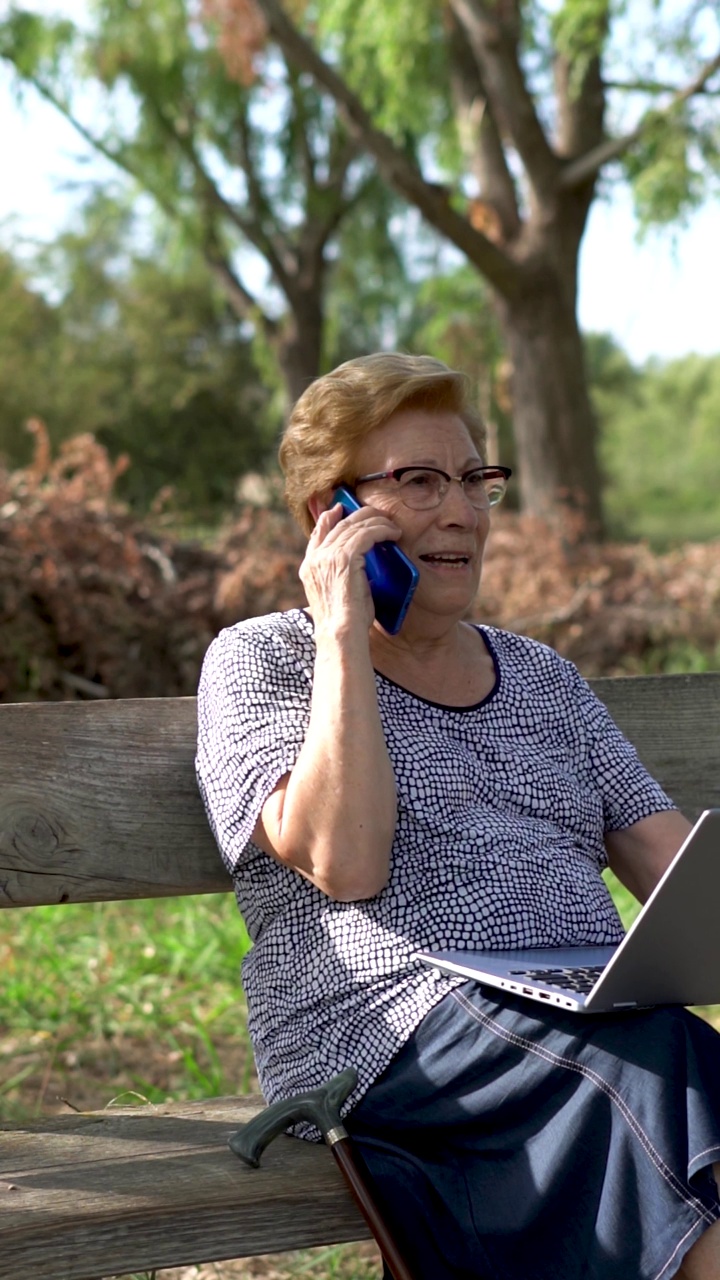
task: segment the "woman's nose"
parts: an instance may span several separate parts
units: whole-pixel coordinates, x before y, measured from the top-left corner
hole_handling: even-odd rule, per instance
[[[459,479],[452,479],[438,509],[438,516],[443,523],[449,523],[460,524],[464,527],[474,527],[481,513],[469,500]]]

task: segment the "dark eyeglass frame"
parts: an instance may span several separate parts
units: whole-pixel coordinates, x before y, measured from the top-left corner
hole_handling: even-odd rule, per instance
[[[447,487],[444,492],[440,494],[437,506],[441,504],[452,482],[456,480],[461,486],[465,495],[465,482],[468,477],[479,474],[489,480],[501,476],[507,482],[512,474],[512,469],[508,467],[499,465],[482,465],[469,468],[459,476],[451,476],[440,468],[418,464],[414,464],[379,473],[372,473],[357,478],[354,483],[355,488],[361,484],[377,480],[392,479],[399,482],[404,474],[415,471],[422,472],[430,472],[443,478],[447,483]],[[504,495],[504,491],[494,503],[488,502],[489,506],[497,505]],[[430,507],[424,509],[434,509]]]

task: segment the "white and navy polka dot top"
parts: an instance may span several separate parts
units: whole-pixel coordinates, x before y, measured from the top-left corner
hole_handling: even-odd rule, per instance
[[[398,791],[398,813],[389,884],[375,898],[350,904],[332,900],[299,874],[262,852],[250,838],[269,792],[297,760],[308,725],[315,652],[312,621],[302,610],[243,621],[219,634],[207,653],[200,682],[197,769],[200,789],[219,848],[233,878],[238,903],[254,945],[242,964],[251,1033],[261,1085],[269,1102],[315,1086],[351,1063],[359,1071],[359,1085],[348,1105],[356,1104],[435,1003],[461,979],[443,977],[410,958],[415,949],[501,948],[615,943],[623,930],[600,872],[605,863],[603,835],[673,806],[573,665],[537,641],[490,627],[479,628],[497,669],[494,689],[480,704],[461,708],[432,704],[377,674],[377,697]]]

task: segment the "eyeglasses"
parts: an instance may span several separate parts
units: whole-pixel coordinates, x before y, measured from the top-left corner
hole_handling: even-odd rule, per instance
[[[395,491],[405,506],[415,510],[427,510],[440,506],[452,482],[456,481],[460,484],[467,499],[473,507],[484,511],[500,502],[505,493],[508,480],[512,473],[511,468],[500,466],[486,466],[470,468],[460,476],[452,476],[437,468],[407,466],[384,472],[365,475],[355,480],[355,486],[377,481],[392,480],[396,486]]]

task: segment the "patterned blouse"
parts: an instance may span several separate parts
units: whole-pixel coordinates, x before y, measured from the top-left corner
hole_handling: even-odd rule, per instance
[[[573,665],[539,642],[491,627],[478,627],[493,660],[497,680],[491,693],[475,706],[451,707],[427,701],[376,673],[379,709],[397,784],[398,812],[388,885],[372,899],[346,903],[330,899],[304,877],[261,851],[250,839],[263,804],[281,777],[294,767],[308,727],[315,652],[312,620],[302,609],[241,622],[219,634],[207,653],[199,687],[198,781],[206,809],[253,943],[241,970],[260,1084],[269,1102],[317,1086],[351,1063],[360,1080],[345,1109],[355,1105],[433,1007],[461,979],[443,975],[410,958],[415,949],[505,948],[617,943],[623,929],[600,872],[606,863],[603,835],[673,806]]]

